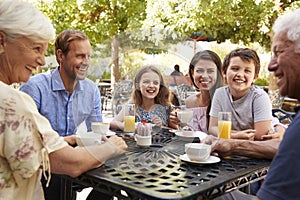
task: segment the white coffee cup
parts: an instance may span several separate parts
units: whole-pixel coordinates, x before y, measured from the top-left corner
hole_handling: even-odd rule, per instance
[[[202,161],[206,160],[210,157],[211,149],[211,145],[199,143],[188,143],[186,144],[185,145],[185,151],[189,159],[193,161]]]
[[[181,110],[177,112],[178,119],[179,119],[181,123],[187,123],[191,121],[193,117],[193,110],[189,109],[185,110]]]
[[[109,130],[110,124],[105,122],[92,122],[91,127],[93,132],[96,133],[104,135],[106,135],[106,134]]]
[[[142,136],[137,134],[134,135],[135,141],[136,141],[138,146],[145,147],[149,147],[152,143],[152,136],[150,135],[146,136]]]
[[[99,134],[91,132],[87,132],[89,133],[84,133],[76,135],[76,142],[78,146],[85,146],[98,145],[102,144],[102,136]]]

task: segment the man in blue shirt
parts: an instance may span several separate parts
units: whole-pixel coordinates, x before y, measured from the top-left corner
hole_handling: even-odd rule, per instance
[[[69,30],[60,34],[57,39],[55,45],[57,61],[59,63],[59,67],[53,70],[35,75],[26,83],[21,86],[20,90],[30,95],[35,102],[40,113],[49,120],[54,130],[55,130],[68,141],[70,145],[75,145],[75,140],[74,136],[77,126],[86,120],[88,130],[90,130],[90,122],[95,121],[102,121],[101,108],[101,100],[99,91],[96,85],[90,80],[86,78],[86,73],[89,66],[89,61],[92,50],[87,36],[78,31]]]
[[[96,121],[102,121],[101,108],[101,100],[98,88],[92,81],[86,78],[86,74],[90,63],[90,57],[92,53],[92,49],[88,37],[82,32],[75,30],[66,30],[59,35],[55,42],[55,48],[56,58],[59,65],[56,69],[43,73],[38,74],[34,76],[26,83],[21,86],[20,90],[30,95],[35,102],[40,113],[50,121],[53,129],[59,133],[72,146],[76,145],[76,139],[75,135],[77,128],[80,124],[85,122],[88,130],[91,130],[91,122]],[[61,181],[61,177],[53,174],[48,188],[43,184],[46,200],[60,199]]]

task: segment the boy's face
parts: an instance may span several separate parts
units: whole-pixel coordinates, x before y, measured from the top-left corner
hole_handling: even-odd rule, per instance
[[[231,57],[230,62],[226,72],[226,80],[228,84],[230,91],[231,94],[234,100],[236,100],[246,95],[249,90],[249,89],[253,82],[257,79],[257,75],[255,75],[255,66],[253,61],[251,60],[250,62],[244,61],[239,57]]]

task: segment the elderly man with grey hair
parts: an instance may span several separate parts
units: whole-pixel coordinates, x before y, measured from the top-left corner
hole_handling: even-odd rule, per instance
[[[237,155],[249,156],[253,157],[273,159],[266,178],[257,194],[257,197],[247,196],[236,191],[220,197],[220,199],[264,199],[262,200],[296,199],[300,199],[300,192],[299,188],[300,182],[300,176],[299,172],[300,166],[300,137],[299,133],[300,121],[299,107],[295,108],[296,114],[294,119],[287,129],[281,142],[278,140],[257,141],[235,140],[231,139],[225,140],[209,137],[204,142],[213,144],[212,151],[220,156]],[[273,71],[278,80],[277,84],[279,88],[280,95],[300,100],[300,48],[300,8],[293,11],[278,18],[275,22],[273,29],[274,35],[272,43],[272,48],[273,56],[268,67],[269,71]],[[243,195],[242,197],[238,195]]]

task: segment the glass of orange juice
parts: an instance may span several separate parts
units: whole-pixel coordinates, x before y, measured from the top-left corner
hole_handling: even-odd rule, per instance
[[[218,117],[218,122],[219,138],[222,138],[227,139],[231,138],[231,131],[232,125],[231,116],[231,112],[219,112]]]
[[[124,114],[124,132],[134,132],[135,130],[135,104],[125,104],[124,107],[125,108],[124,111],[125,111]]]

